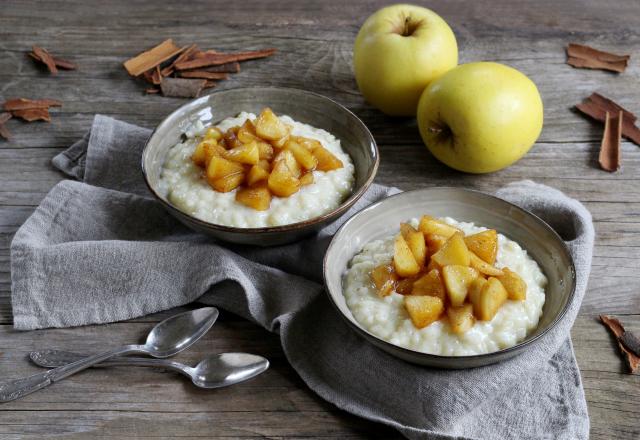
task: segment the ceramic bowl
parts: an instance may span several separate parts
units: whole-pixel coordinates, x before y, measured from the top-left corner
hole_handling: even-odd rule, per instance
[[[153,194],[173,216],[192,229],[219,239],[235,243],[266,246],[283,244],[295,241],[320,229],[340,217],[363,195],[375,177],[379,162],[379,155],[374,138],[361,120],[343,106],[321,95],[296,89],[271,87],[258,87],[226,90],[193,100],[174,111],[159,124],[147,142],[142,154],[142,169],[146,183]],[[355,187],[350,197],[337,208],[318,217],[301,222],[281,226],[258,228],[242,228],[219,225],[198,219],[172,205],[158,189],[160,173],[168,150],[180,140],[185,127],[200,119],[205,125],[215,124],[228,117],[235,116],[243,111],[257,113],[267,106],[273,109],[276,114],[285,114],[300,122],[328,131],[341,140],[342,147],[351,157],[355,167]]]
[[[430,188],[401,193],[385,199],[362,210],[348,220],[336,233],[326,253],[324,263],[324,277],[327,292],[332,303],[351,328],[368,341],[386,352],[410,362],[426,366],[454,369],[468,368],[486,365],[504,360],[516,355],[534,344],[560,320],[573,300],[575,287],[575,270],[572,258],[565,243],[550,226],[533,214],[499,198],[479,192],[456,188]],[[510,348],[487,354],[463,356],[443,356],[424,353],[400,347],[383,340],[370,333],[356,321],[346,304],[342,289],[343,276],[351,259],[369,242],[398,232],[398,223],[427,214],[438,217],[449,216],[459,221],[472,222],[495,230],[520,244],[539,265],[548,279],[545,303],[538,327],[521,342]]]

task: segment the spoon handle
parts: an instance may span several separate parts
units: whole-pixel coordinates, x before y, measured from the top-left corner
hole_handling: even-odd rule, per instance
[[[39,351],[34,351],[29,354],[30,358],[33,363],[41,367],[48,368],[54,368],[66,365],[87,357],[90,355],[66,351],[50,349]],[[176,362],[159,359],[136,357],[118,357],[111,360],[103,361],[93,367],[129,366],[143,366],[171,368]]]
[[[46,387],[52,383],[63,379],[67,377],[101,362],[114,356],[122,355],[130,353],[145,353],[146,351],[143,346],[133,345],[129,345],[117,349],[87,357],[72,363],[41,373],[24,378],[8,381],[0,384],[0,403],[6,402],[18,399]]]

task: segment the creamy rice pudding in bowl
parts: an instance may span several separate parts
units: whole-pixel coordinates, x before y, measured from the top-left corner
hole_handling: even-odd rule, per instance
[[[271,87],[227,90],[197,99],[177,109],[158,126],[148,141],[142,156],[142,167],[146,182],[152,192],[174,216],[191,228],[227,241],[267,246],[292,242],[321,228],[339,217],[366,191],[375,176],[379,160],[375,141],[363,123],[344,107],[323,96],[299,90]]]
[[[336,234],[325,256],[324,277],[330,299],[352,328],[371,343],[400,358],[423,365],[447,368],[468,368],[497,362],[515,355],[540,339],[563,316],[574,296],[575,272],[572,259],[564,242],[549,226],[536,216],[501,199],[475,191],[453,188],[431,188],[398,194],[366,208],[347,221]]]

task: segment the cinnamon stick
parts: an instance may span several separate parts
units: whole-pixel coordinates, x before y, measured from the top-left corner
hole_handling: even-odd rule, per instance
[[[11,136],[11,134],[7,128],[5,124],[12,117],[11,113],[5,112],[4,113],[0,113],[0,136],[7,140],[10,140]]]
[[[76,70],[77,68],[76,64],[66,60],[61,59],[49,54],[51,59],[57,68],[65,70]],[[33,51],[27,54],[36,61],[44,63],[44,60]],[[38,46],[34,46],[34,48],[36,47]]]
[[[189,71],[184,71],[180,72],[180,76],[184,78],[194,78],[214,80],[224,80],[228,79],[228,74],[220,72],[210,72],[203,70],[191,70]]]
[[[623,111],[620,111],[616,114],[612,114],[607,111],[605,118],[605,126],[599,157],[599,163],[602,169],[611,172],[617,171],[620,167],[620,147],[622,127],[623,117]]]
[[[57,68],[54,60],[52,56],[44,49],[37,46],[32,46],[32,52],[40,61],[46,65],[50,73],[54,75],[58,73],[58,69]]]
[[[636,117],[632,113],[610,100],[598,94],[594,99],[594,94],[593,94],[581,103],[576,105],[575,108],[584,114],[600,122],[605,122],[607,111],[615,112],[619,110],[623,110],[623,115],[629,115],[629,117],[623,117],[622,128],[622,136],[640,146],[640,130],[634,123]],[[598,97],[599,97],[611,102],[616,107],[611,107],[607,105],[603,105]]]
[[[12,111],[12,116],[19,117],[29,122],[40,120],[50,122],[50,116],[49,112],[47,108],[31,108],[25,109]]]
[[[628,65],[630,55],[619,55],[595,49],[589,46],[571,43],[567,47],[567,63],[574,67],[580,68],[599,69],[622,73]]]
[[[197,79],[175,78],[168,77],[163,79],[160,85],[163,95],[169,97],[174,97],[193,98],[198,97],[205,86],[207,81],[203,79]]]
[[[124,62],[123,64],[128,73],[132,76],[138,76],[149,70],[154,68],[159,65],[184,51],[187,47],[180,48],[175,45],[171,39],[168,39],[153,48],[138,55]]]
[[[62,102],[55,100],[51,99],[31,100],[23,98],[15,98],[6,101],[3,105],[4,109],[11,112],[15,115],[15,111],[27,110],[32,109],[47,109],[50,107],[58,107],[62,106]]]
[[[619,348],[623,354],[627,363],[629,369],[631,373],[635,373],[640,366],[640,357],[635,353],[624,345],[621,340],[626,332],[623,325],[618,319],[605,315],[600,315],[600,320],[614,335],[617,341]]]
[[[208,72],[213,72],[236,73],[240,73],[240,66],[239,62],[230,62],[232,63],[227,63],[219,65],[211,66],[200,69]]]
[[[219,53],[207,53],[195,59],[180,62],[175,65],[176,70],[186,70],[217,65],[225,64],[233,62],[262,58],[273,55],[276,51],[276,49],[265,49],[263,50],[242,52],[229,54]]]

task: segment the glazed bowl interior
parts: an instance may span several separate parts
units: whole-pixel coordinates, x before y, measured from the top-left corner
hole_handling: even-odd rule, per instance
[[[394,355],[418,364],[447,368],[465,368],[489,364],[511,357],[544,334],[563,316],[573,298],[575,286],[575,271],[572,259],[564,242],[549,226],[536,216],[503,200],[479,192],[455,188],[431,188],[402,193],[388,198],[361,211],[346,222],[334,237],[325,256],[324,277],[330,299],[351,327],[372,343]],[[442,356],[422,353],[393,345],[370,333],[357,322],[346,304],[342,289],[342,279],[351,259],[368,242],[398,233],[399,223],[425,214],[440,217],[451,217],[459,221],[473,222],[477,225],[495,229],[500,233],[520,244],[539,265],[548,279],[543,313],[536,329],[517,345],[494,353],[468,356]]]
[[[264,232],[272,234],[307,226],[311,223],[321,222],[334,219],[346,211],[365,191],[372,182],[377,170],[379,158],[376,144],[371,134],[363,123],[352,113],[342,106],[326,97],[313,93],[295,89],[272,87],[256,87],[235,89],[218,92],[189,102],[176,110],[160,123],[148,141],[142,156],[142,167],[147,184],[156,197],[175,215],[183,222],[204,232],[225,232],[229,234],[222,237],[236,241],[233,234],[257,234]],[[206,126],[217,123],[226,118],[235,116],[243,111],[258,114],[265,107],[269,107],[277,114],[289,115],[295,120],[327,131],[340,139],[342,148],[350,155],[355,167],[355,185],[351,196],[335,210],[322,216],[295,224],[261,228],[238,228],[214,224],[192,217],[173,206],[159,188],[161,170],[168,150],[182,139],[182,134],[188,126],[199,120]]]

